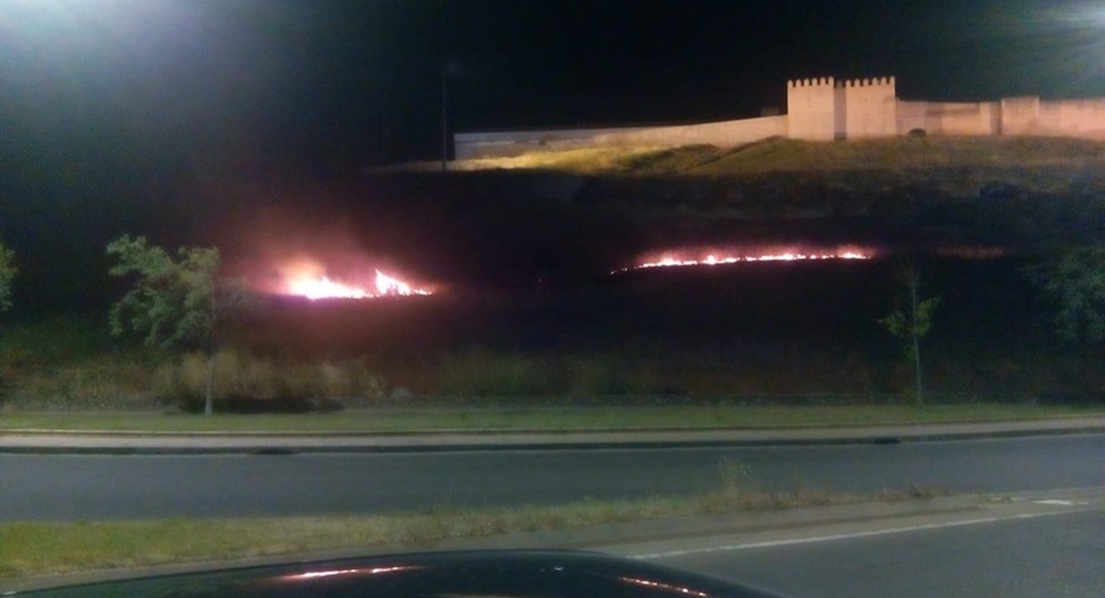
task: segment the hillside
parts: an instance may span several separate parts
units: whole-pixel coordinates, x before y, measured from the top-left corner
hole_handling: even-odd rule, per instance
[[[966,168],[1009,176],[1020,170],[1055,169],[1064,172],[1096,171],[1099,176],[1105,168],[1105,142],[1074,139],[1026,137],[968,137],[962,138],[902,137],[898,138],[825,142],[810,142],[775,138],[726,149],[709,146],[688,146],[677,148],[614,147],[542,152],[509,158],[494,158],[459,161],[452,165],[452,169],[466,171],[496,169],[546,170],[589,175],[612,174],[635,175],[691,175],[737,177],[775,173],[881,172],[911,178],[923,177],[927,173]]]
[[[992,246],[1036,248],[1057,243],[1096,242],[1105,229],[1105,143],[1077,139],[1015,137],[962,138],[906,137],[834,142],[806,142],[777,138],[728,149],[704,146],[673,148],[598,148],[534,153],[526,156],[455,162],[450,176],[427,172],[383,175],[393,196],[426,195],[435,186],[454,198],[461,196],[520,213],[550,205],[573,217],[588,219],[596,213],[631,227],[651,246],[698,240],[809,238],[967,247]]]

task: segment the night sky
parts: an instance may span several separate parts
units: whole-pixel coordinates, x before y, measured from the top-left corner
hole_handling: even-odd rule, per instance
[[[978,100],[1020,95],[1071,97],[1105,95],[1105,3],[1080,0],[765,0],[759,1],[491,0],[0,0],[0,236],[20,252],[25,272],[37,269],[36,247],[53,244],[76,256],[101,254],[103,237],[123,231],[126,217],[157,216],[163,202],[181,205],[246,181],[293,178],[302,188],[332,177],[354,177],[364,165],[439,157],[443,70],[451,131],[685,122],[758,116],[766,109],[784,109],[787,78],[897,76],[899,96],[907,99]],[[165,229],[187,227],[177,211]]]
[[[832,74],[841,77],[896,75],[901,97],[940,100],[975,100],[1027,94],[1056,97],[1105,96],[1105,3],[1053,0],[778,0],[721,2],[582,0],[377,0],[309,2],[291,0],[0,0],[0,115],[5,153],[28,159],[19,170],[56,158],[85,169],[88,155],[120,154],[124,162],[168,160],[200,170],[243,166],[337,170],[365,164],[436,156],[439,142],[442,68],[447,69],[450,121],[456,130],[677,122],[756,116],[765,108],[785,108],[785,79]]]

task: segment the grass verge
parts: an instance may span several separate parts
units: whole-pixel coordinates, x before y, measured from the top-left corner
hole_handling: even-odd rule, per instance
[[[864,494],[847,494],[800,488],[785,492],[766,492],[744,489],[731,482],[714,491],[695,496],[616,501],[587,500],[560,506],[528,506],[488,509],[436,509],[426,513],[394,515],[188,520],[85,522],[70,523],[26,522],[0,524],[0,578],[69,573],[80,571],[311,553],[389,545],[420,545],[448,539],[484,537],[511,532],[542,531],[649,520],[678,516],[713,515],[878,501],[922,500],[944,494],[940,491],[913,488]]]
[[[896,170],[920,170],[952,166],[967,166],[1001,168],[1099,164],[1105,160],[1105,144],[1091,140],[1037,137],[897,137],[884,139],[853,140],[846,142],[812,142],[778,138],[767,139],[726,149],[705,145],[665,148],[617,146],[536,152],[514,157],[478,159],[458,162],[457,168],[463,170],[496,169],[543,169],[567,171],[579,174],[611,173],[634,174],[692,174],[729,175],[757,173],[887,169]]]
[[[62,412],[54,413],[12,412],[0,414],[0,431],[27,430],[45,430],[145,432],[370,433],[483,430],[539,430],[553,432],[648,428],[682,429],[729,428],[757,428],[886,424],[913,424],[1026,420],[1064,417],[1105,415],[1105,408],[1051,405],[1011,405],[980,403],[976,404],[929,405],[742,406],[738,405],[706,406],[410,408],[387,408],[301,415],[266,414],[252,415],[216,415],[209,417],[148,412]]]

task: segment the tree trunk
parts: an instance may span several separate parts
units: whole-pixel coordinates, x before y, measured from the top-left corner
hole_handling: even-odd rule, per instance
[[[914,364],[915,368],[917,401],[918,404],[924,404],[923,384],[922,379],[921,359],[919,345],[919,339],[917,335],[914,335],[913,340]]]
[[[208,356],[206,371],[205,396],[205,401],[204,416],[210,416],[213,412],[213,392],[215,365],[215,353],[211,352]]]
[[[917,404],[923,404],[924,400],[920,348],[920,340],[918,332],[918,319],[919,315],[918,311],[919,307],[918,302],[918,282],[915,270],[910,278],[910,290],[912,327],[912,339],[916,384]]]

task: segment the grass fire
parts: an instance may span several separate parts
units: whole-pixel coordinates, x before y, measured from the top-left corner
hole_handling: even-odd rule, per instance
[[[415,286],[399,277],[388,274],[374,268],[374,276],[359,279],[354,277],[346,278],[332,277],[323,265],[313,260],[299,260],[279,269],[281,273],[281,279],[275,294],[304,297],[313,301],[325,299],[369,299],[383,297],[425,296],[433,293],[431,289]]]
[[[687,248],[672,250],[645,256],[635,265],[614,270],[614,274],[633,270],[675,267],[703,267],[752,262],[843,260],[868,260],[875,256],[875,252],[869,249],[854,247],[840,247],[832,249],[814,248],[770,248],[757,251],[721,250],[705,248]]]

